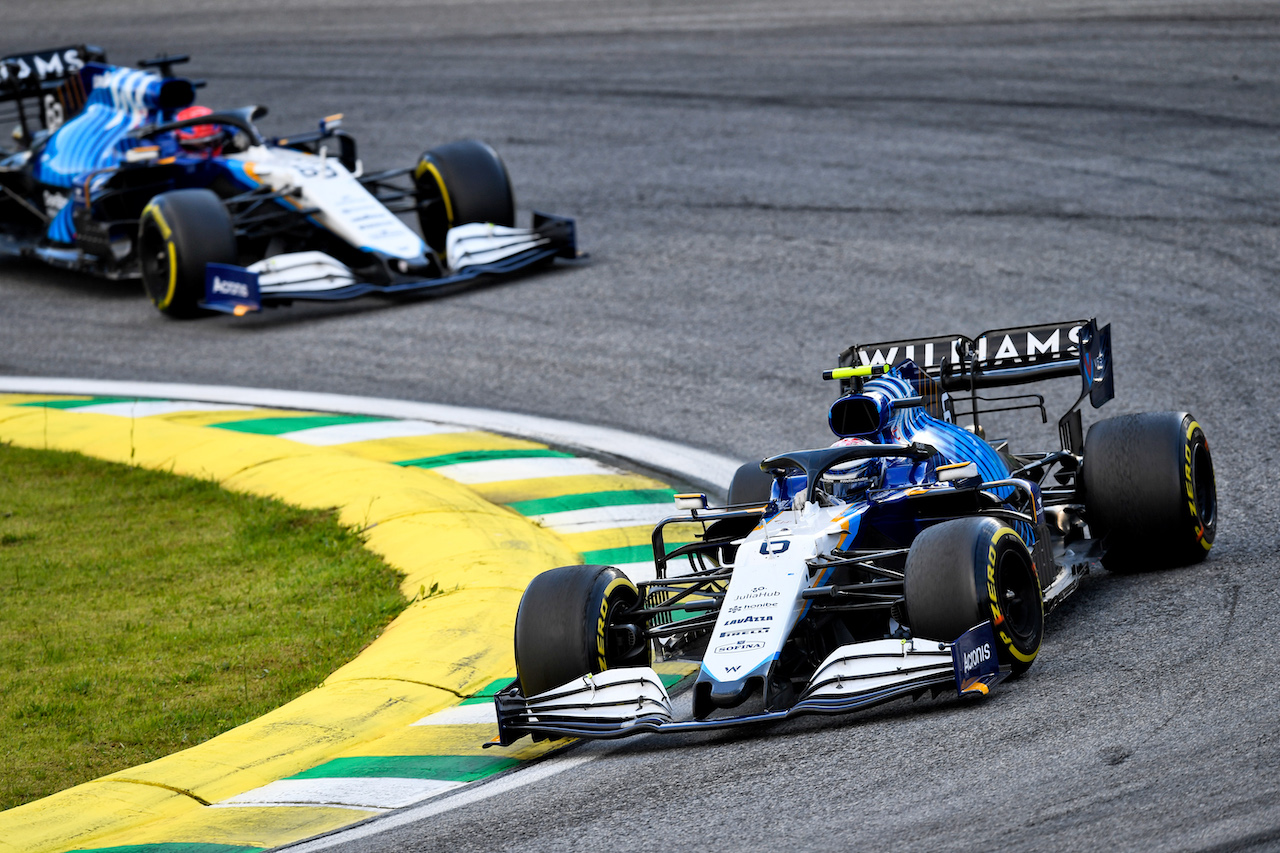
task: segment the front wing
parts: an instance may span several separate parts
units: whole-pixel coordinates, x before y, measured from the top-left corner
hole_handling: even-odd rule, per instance
[[[986,695],[993,686],[1008,676],[1009,668],[999,666],[991,623],[982,622],[951,644],[925,639],[867,641],[840,647],[818,668],[798,701],[789,708],[739,716],[697,720],[675,720],[671,701],[657,673],[650,667],[618,668],[583,677],[530,698],[522,695],[518,683],[495,695],[499,736],[491,745],[509,745],[525,735],[611,739],[649,732],[665,733],[725,727],[786,719],[798,715],[846,713],[905,696],[938,695],[952,686],[960,696]]]
[[[457,287],[485,277],[507,276],[558,258],[573,259],[579,257],[574,219],[536,213],[533,229],[504,229],[521,233],[522,239],[507,240],[508,250],[493,250],[482,256],[483,262],[468,260],[464,266],[453,257],[455,269],[447,276],[396,281],[387,284],[359,281],[348,268],[318,252],[299,253],[300,266],[313,271],[309,278],[289,283],[264,283],[262,274],[254,269],[210,263],[206,269],[205,298],[198,304],[205,309],[242,316],[272,305],[286,305],[296,301],[343,301],[370,295],[402,296]]]

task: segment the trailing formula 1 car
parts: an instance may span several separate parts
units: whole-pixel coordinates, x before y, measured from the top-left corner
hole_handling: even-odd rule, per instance
[[[216,112],[193,103],[200,82],[173,75],[172,67],[189,57],[167,56],[141,62],[138,68],[109,65],[101,48],[79,45],[0,59],[0,106],[11,105],[16,150],[0,154],[0,255],[23,256],[113,279],[140,278],[157,309],[172,317],[194,317],[214,310],[239,315],[298,300],[340,301],[370,294],[393,296],[458,287],[483,276],[504,275],[577,255],[574,220],[535,212],[531,228],[515,228],[515,202],[506,167],[491,147],[477,140],[458,141],[427,150],[415,166],[365,173],[353,138],[340,129],[340,114],[321,119],[316,130],[285,137],[264,137],[254,123],[267,112],[257,105]],[[415,214],[423,236],[412,231],[397,214]]]
[[[704,494],[676,496],[677,512],[657,525],[653,535],[655,577],[634,579],[610,566],[569,566],[540,574],[524,592],[515,624],[516,682],[496,696],[500,743],[565,736],[609,738],[644,732],[669,732],[853,710],[899,697],[956,690],[961,696],[983,695],[1004,678],[1027,671],[1040,651],[1045,615],[1099,565],[1118,571],[1192,564],[1205,558],[1214,540],[1217,513],[1214,471],[1205,434],[1192,416],[1178,411],[1129,415],[1098,421],[1083,436],[1080,406],[1087,396],[1096,409],[1115,395],[1109,329],[1090,320],[992,331],[974,338],[951,336],[850,347],[825,378],[840,380],[842,393],[828,410],[835,446],[780,454],[738,469],[724,507],[710,507]],[[989,395],[989,389],[1070,376],[1082,376],[1083,391],[1059,422],[1060,449],[1023,455],[984,435],[981,416],[996,411],[1031,409],[1048,422],[1042,394]],[[692,688],[692,719],[676,720],[665,686],[652,667],[654,656],[689,658],[702,664]]]

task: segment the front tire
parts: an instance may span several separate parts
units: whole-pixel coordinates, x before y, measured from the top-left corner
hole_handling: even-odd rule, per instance
[[[479,140],[469,139],[454,142],[428,150],[421,157],[414,173],[419,202],[418,214],[424,240],[437,253],[445,252],[447,232],[450,228],[474,222],[490,223],[510,227],[515,226],[515,200],[506,166],[493,148]]]
[[[1217,510],[1216,485],[1208,444],[1202,429],[1189,413],[1165,412],[1127,415],[1096,422],[1087,433],[1082,474],[1086,515],[1092,536],[1103,541],[1105,566],[1113,571],[1186,566],[1206,559],[1216,533]]]
[[[626,611],[634,608],[640,599],[637,587],[618,568],[596,565],[558,567],[535,577],[521,599],[515,626],[515,658],[519,683],[525,696],[533,696],[567,683],[580,676],[622,666],[644,666],[651,664],[651,645],[642,637],[644,625],[630,625],[625,618]]]
[[[1030,552],[1018,533],[995,518],[977,517],[946,521],[923,531],[911,545],[904,570],[904,592],[907,617],[913,636],[952,642],[978,623],[991,621],[1000,663],[1011,667],[1014,674],[1025,672],[1037,657],[1043,635],[1044,617],[1042,592]]]
[[[238,260],[232,219],[216,194],[206,189],[182,189],[156,195],[143,210],[139,224],[138,250],[140,270],[144,287],[155,307],[168,317],[184,319],[209,314],[198,305],[205,292],[205,268],[207,263],[233,264]]]

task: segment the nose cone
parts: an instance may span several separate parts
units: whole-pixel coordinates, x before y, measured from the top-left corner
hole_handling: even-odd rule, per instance
[[[694,687],[693,710],[695,718],[704,719],[717,709],[730,709],[738,707],[761,691],[764,681],[763,677],[755,673],[730,681],[717,681],[704,670],[699,675]]]

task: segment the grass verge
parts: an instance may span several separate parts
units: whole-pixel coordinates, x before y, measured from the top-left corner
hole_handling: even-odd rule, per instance
[[[338,525],[332,512],[299,510],[275,501],[227,492],[214,483],[104,462],[71,453],[34,451],[0,444],[0,790],[0,809],[7,809],[116,770],[134,766],[200,742],[265,713],[310,690],[369,643],[406,604],[399,590],[400,575],[361,546],[359,535]]]

